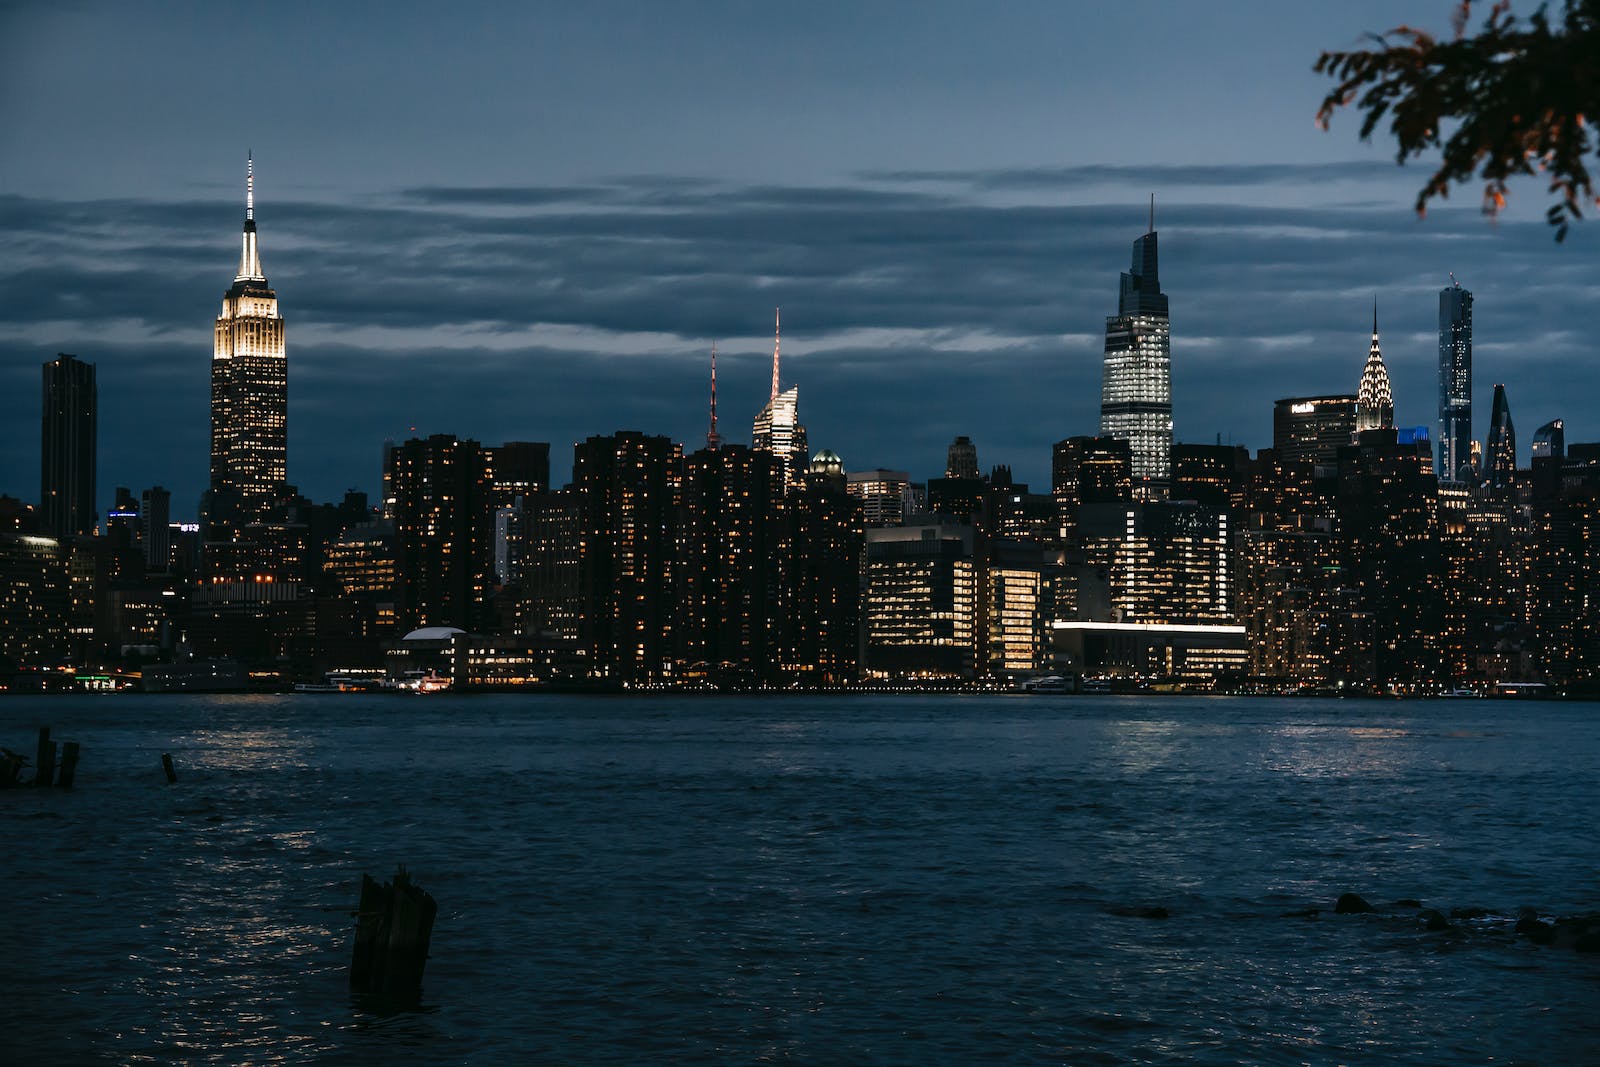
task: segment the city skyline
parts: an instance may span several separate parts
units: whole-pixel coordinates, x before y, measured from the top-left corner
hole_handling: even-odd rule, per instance
[[[1530,426],[1561,418],[1575,441],[1599,436],[1586,413],[1596,399],[1569,375],[1597,328],[1584,259],[1595,238],[1581,225],[1555,248],[1527,195],[1496,225],[1481,219],[1470,195],[1418,222],[1408,207],[1415,175],[1345,130],[1315,132],[1312,52],[1393,20],[1374,4],[1300,28],[1264,23],[1306,42],[1306,57],[1270,70],[1282,99],[1256,117],[1274,136],[1205,152],[1161,123],[1171,155],[1145,147],[1083,153],[1097,120],[1067,112],[1058,138],[982,155],[930,138],[897,169],[860,137],[802,168],[649,152],[636,140],[601,156],[516,170],[494,152],[446,160],[363,138],[364,160],[308,149],[320,126],[295,106],[246,136],[224,129],[200,139],[144,124],[171,160],[138,151],[114,168],[83,168],[46,185],[31,162],[0,184],[8,267],[0,279],[2,382],[0,492],[26,497],[38,463],[23,386],[59,350],[97,365],[102,391],[100,509],[116,485],[171,487],[176,515],[193,516],[204,481],[206,320],[237,224],[237,159],[254,147],[270,226],[273,279],[292,323],[289,480],[315,499],[335,499],[350,485],[376,494],[382,441],[443,432],[489,440],[571,441],[628,428],[692,443],[704,436],[707,351],[718,344],[720,401],[736,443],[764,394],[772,306],[788,310],[786,384],[802,386],[811,448],[838,451],[849,470],[899,469],[932,476],[950,438],[970,435],[987,466],[1005,463],[1021,481],[1044,485],[1053,441],[1095,429],[1104,317],[1151,191],[1161,199],[1165,285],[1181,308],[1172,336],[1175,439],[1268,445],[1275,399],[1353,391],[1366,345],[1364,309],[1374,290],[1384,293],[1385,348],[1400,425],[1437,425],[1437,295],[1452,270],[1477,297],[1474,405],[1485,412],[1497,381]],[[987,53],[974,76],[1008,101],[1042,90],[1035,74],[1013,85]],[[41,159],[63,135],[12,113],[6,131]],[[45,46],[76,18],[6,14]],[[996,20],[987,44],[1012,43],[1047,12]],[[1104,70],[1063,75],[1059,91],[1105,92]],[[948,36],[966,27],[942,7],[916,32]],[[97,55],[98,25],[80,51],[58,56],[71,72]],[[42,114],[70,115],[76,98],[45,94]],[[929,115],[939,94],[910,94],[905,115]],[[897,68],[862,92],[892,95],[905,73]],[[261,75],[292,102],[301,91],[272,69]],[[1173,48],[1172,26],[1152,27],[1152,48]],[[871,50],[882,38],[868,33],[840,49]],[[727,35],[754,34],[748,20],[732,19]],[[272,41],[284,28],[264,22],[251,29]],[[29,56],[17,81],[39,74]],[[1091,31],[1113,16],[1083,16]]]

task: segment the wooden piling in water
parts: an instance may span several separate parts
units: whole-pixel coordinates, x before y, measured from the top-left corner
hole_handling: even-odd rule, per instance
[[[381,884],[365,873],[363,877],[350,972],[350,986],[353,991],[376,997],[392,1005],[415,1006],[420,1000],[422,976],[428,954],[437,906],[431,895],[412,884],[404,867],[400,867],[392,882]]]
[[[50,726],[40,727],[36,754],[34,786],[39,787],[48,787],[53,784],[55,764],[56,743],[50,739]]]
[[[80,747],[78,742],[68,741],[63,744],[61,762],[57,784],[60,788],[68,789],[72,787],[79,756]]]
[[[172,758],[170,754],[164,753],[162,756],[162,761],[168,784],[174,784],[178,781]]]

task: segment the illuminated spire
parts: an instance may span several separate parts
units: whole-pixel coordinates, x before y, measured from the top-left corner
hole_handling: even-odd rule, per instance
[[[710,420],[707,438],[707,448],[713,450],[719,449],[721,441],[717,423],[716,384],[716,347],[714,341],[711,350],[710,408]]]
[[[266,281],[261,265],[257,243],[256,228],[253,212],[253,153],[247,153],[246,208],[246,213],[243,229],[240,265],[235,281]]]
[[[775,403],[780,393],[779,380],[781,332],[781,307],[775,310],[775,340],[770,397],[770,402]]]
[[[1380,348],[1377,321],[1376,300],[1374,297],[1373,326],[1371,346],[1358,391],[1357,404],[1357,432],[1394,426],[1394,409],[1390,382]]]

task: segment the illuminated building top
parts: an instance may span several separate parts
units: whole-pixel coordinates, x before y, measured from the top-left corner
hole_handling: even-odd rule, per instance
[[[1137,494],[1142,498],[1159,497],[1171,471],[1172,419],[1169,304],[1159,285],[1157,234],[1153,226],[1153,197],[1149,231],[1134,242],[1131,270],[1121,275],[1118,315],[1106,319],[1100,434],[1128,441],[1132,452],[1132,472]]]
[[[1376,305],[1374,301],[1372,338],[1368,357],[1357,394],[1357,432],[1373,429],[1392,427],[1394,423],[1394,408],[1389,378],[1380,349]]]

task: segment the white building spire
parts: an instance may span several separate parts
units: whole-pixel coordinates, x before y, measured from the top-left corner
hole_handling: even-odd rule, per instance
[[[261,265],[257,243],[256,227],[253,215],[253,153],[247,153],[246,206],[246,214],[243,229],[240,265],[235,281],[266,281]]]

